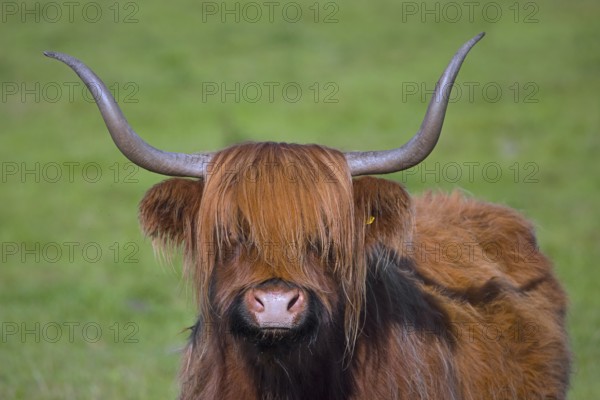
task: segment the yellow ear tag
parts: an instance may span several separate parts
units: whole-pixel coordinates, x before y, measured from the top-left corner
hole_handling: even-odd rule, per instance
[[[371,216],[367,219],[366,224],[368,225],[372,224],[374,222],[375,218],[374,216]]]

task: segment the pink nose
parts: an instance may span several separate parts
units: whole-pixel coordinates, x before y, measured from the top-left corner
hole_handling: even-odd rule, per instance
[[[284,329],[290,329],[297,325],[301,320],[303,315],[306,310],[306,300],[304,292],[297,288],[290,288],[281,284],[276,284],[258,288],[254,288],[247,291],[244,297],[245,305],[255,321],[259,328]]]

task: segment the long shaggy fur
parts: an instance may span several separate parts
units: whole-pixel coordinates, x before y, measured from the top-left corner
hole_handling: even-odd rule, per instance
[[[399,184],[370,177],[351,180],[343,155],[324,147],[269,143],[239,145],[219,152],[205,180],[170,179],[152,188],[141,203],[140,214],[143,230],[162,249],[183,247],[186,266],[198,296],[199,315],[183,358],[181,399],[299,400],[304,399],[449,399],[454,400],[565,399],[568,385],[570,358],[564,326],[566,298],[553,273],[551,264],[538,250],[532,226],[513,210],[469,199],[460,194],[427,194],[413,201]],[[310,292],[311,306],[307,333],[264,349],[238,334],[235,318],[242,292],[272,278],[292,283]]]

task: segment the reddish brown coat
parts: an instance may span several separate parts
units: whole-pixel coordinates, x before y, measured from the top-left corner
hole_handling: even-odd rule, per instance
[[[217,154],[213,168],[205,180],[170,179],[152,188],[142,202],[140,215],[144,231],[162,247],[183,246],[188,273],[198,295],[199,319],[183,357],[181,399],[369,399],[459,399],[464,400],[565,399],[568,385],[570,358],[564,324],[566,299],[547,258],[538,251],[532,225],[511,209],[474,200],[460,194],[429,194],[413,199],[397,183],[369,177],[351,180],[343,155],[337,151],[315,146],[264,143],[235,146]],[[308,289],[322,305],[319,336],[315,343],[268,360],[228,331],[226,312],[243,290],[275,277]]]

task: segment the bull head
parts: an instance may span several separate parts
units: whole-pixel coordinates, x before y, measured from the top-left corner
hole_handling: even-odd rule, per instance
[[[228,320],[227,331],[263,347],[314,341],[320,321],[331,321],[345,336],[347,349],[353,346],[359,330],[368,271],[365,259],[375,253],[376,242],[387,236],[395,240],[409,236],[411,216],[408,194],[390,181],[362,179],[352,182],[351,176],[392,173],[418,164],[432,151],[439,137],[448,103],[449,91],[468,52],[483,37],[481,33],[463,45],[452,59],[438,82],[420,129],[407,144],[392,150],[343,153],[315,145],[298,145],[275,143],[248,143],[213,153],[188,154],[164,152],[146,143],[132,130],[112,95],[101,80],[82,62],[66,54],[46,52],[47,56],[58,59],[72,68],[90,89],[115,144],[129,160],[147,170],[170,176],[197,177],[198,181],[179,179],[168,180],[151,189],[141,203],[141,220],[145,233],[164,245],[183,245],[187,265],[191,270],[200,300],[201,320],[205,323]],[[231,174],[239,165],[252,166],[253,179],[239,179],[245,173]],[[368,233],[364,228],[365,223],[377,213],[383,214]],[[298,167],[294,176],[289,176],[290,171],[273,165]],[[279,252],[273,252],[269,245],[279,245]],[[223,166],[224,174],[219,174],[219,166]],[[325,337],[322,343],[333,342]]]

